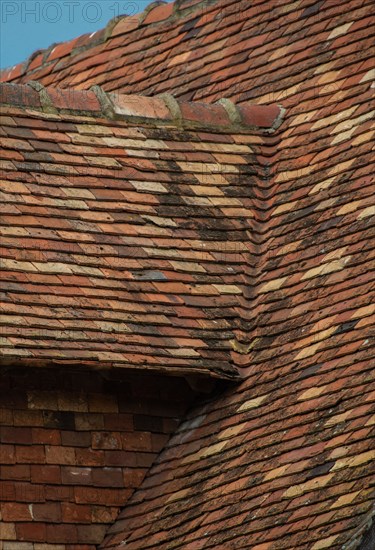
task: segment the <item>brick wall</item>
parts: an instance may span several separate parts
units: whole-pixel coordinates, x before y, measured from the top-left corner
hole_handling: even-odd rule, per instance
[[[0,375],[0,513],[0,550],[94,550],[96,544],[100,543],[109,524],[113,522],[119,510],[139,485],[148,469],[175,429],[183,413],[195,397],[183,379],[145,375],[112,375],[110,381],[97,372],[75,372],[40,369],[26,370],[13,368]]]

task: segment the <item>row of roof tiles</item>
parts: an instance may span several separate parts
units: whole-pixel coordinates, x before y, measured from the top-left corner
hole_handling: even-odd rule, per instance
[[[146,122],[149,118],[160,123],[183,125],[193,124],[202,127],[214,126],[252,129],[263,128],[271,132],[275,131],[281,124],[284,111],[279,105],[259,105],[245,104],[236,106],[229,100],[223,99],[216,104],[192,103],[177,101],[171,94],[164,94],[159,97],[148,97],[105,92],[101,87],[95,86],[90,90],[82,90],[51,88],[46,88],[38,82],[32,82],[26,85],[0,83],[0,104],[41,110],[48,113],[69,112],[83,115],[130,120],[134,119],[138,122]]]

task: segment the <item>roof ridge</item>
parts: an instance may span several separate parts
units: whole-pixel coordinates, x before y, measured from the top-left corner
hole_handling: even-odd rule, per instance
[[[214,4],[219,0],[177,0],[169,3],[163,0],[155,0],[145,7],[143,11],[133,15],[117,15],[108,21],[105,27],[92,33],[86,33],[69,40],[51,44],[49,47],[36,50],[24,61],[8,68],[0,69],[0,82],[7,82],[45,65],[47,65],[68,55],[73,55],[88,50],[93,47],[106,42],[113,36],[124,34],[130,32],[139,27],[159,23],[173,17],[177,19],[186,13],[191,12],[208,5]],[[120,26],[121,32],[118,31]]]
[[[262,130],[272,134],[280,125],[285,111],[281,106],[275,104],[265,105],[242,104],[236,105],[228,99],[223,99],[214,104],[199,102],[185,102],[178,100],[170,94],[162,94],[158,96],[149,97],[140,95],[127,95],[116,92],[106,92],[99,86],[94,86],[89,90],[79,90],[71,88],[46,88],[38,82],[33,81],[26,84],[0,83],[0,104],[16,106],[22,108],[34,109],[52,114],[57,114],[61,111],[75,114],[106,118],[113,120],[127,120],[146,123],[172,124],[177,126],[212,127],[248,130]]]

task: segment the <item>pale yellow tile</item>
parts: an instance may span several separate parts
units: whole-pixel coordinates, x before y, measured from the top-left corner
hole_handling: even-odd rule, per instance
[[[370,206],[366,208],[358,215],[358,219],[362,219],[369,216],[375,216],[375,204],[374,206]]]
[[[293,498],[302,495],[307,492],[314,490],[319,489],[325,486],[332,479],[333,475],[332,473],[324,476],[320,476],[314,479],[298,485],[290,487],[284,492],[283,497],[286,498]]]
[[[344,413],[337,415],[336,415],[332,417],[326,421],[325,426],[329,426],[333,425],[346,421],[346,419],[354,412],[351,410],[347,411],[344,412]]]
[[[311,269],[304,274],[301,279],[302,280],[308,279],[312,278],[316,276],[321,276],[333,272],[337,271],[342,270],[349,261],[352,256],[346,256],[346,257],[327,263]]]
[[[321,345],[321,342],[319,342],[311,346],[309,346],[303,349],[296,355],[295,360],[298,360],[303,359],[312,355],[314,355],[317,350]]]
[[[282,286],[285,281],[286,281],[287,277],[283,277],[281,278],[275,279],[266,283],[260,288],[259,293],[265,293],[277,290]]]
[[[357,497],[360,492],[361,491],[354,491],[356,492],[349,493],[345,495],[340,496],[331,506],[331,508],[336,508],[340,507],[345,506],[353,501]]]
[[[353,456],[341,459],[337,461],[330,471],[333,472],[344,468],[353,467],[373,461],[375,458],[375,449],[370,451]]]
[[[251,409],[256,408],[262,404],[269,396],[268,393],[267,395],[263,395],[253,399],[251,399],[242,404],[237,410],[237,412],[239,412],[246,411]]]
[[[228,285],[214,284],[213,286],[218,290],[220,294],[242,294],[242,290],[238,287],[235,285]]]
[[[365,74],[362,78],[360,82],[360,83],[365,82],[371,80],[375,80],[375,69],[370,69],[369,71],[365,73]]]
[[[317,387],[314,387],[307,390],[298,397],[298,400],[305,400],[314,398],[318,396],[322,393],[323,393],[326,387],[327,386],[321,386]]]
[[[337,27],[330,33],[330,34],[327,39],[328,40],[330,40],[339,36],[346,33],[352,25],[353,23],[353,21]]]
[[[338,537],[340,535],[333,535],[326,538],[316,542],[311,548],[311,550],[323,550],[327,548],[331,548],[333,544]]]

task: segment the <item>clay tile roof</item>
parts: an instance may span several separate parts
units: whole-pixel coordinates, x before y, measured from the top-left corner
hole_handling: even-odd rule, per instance
[[[235,378],[239,375],[230,351],[239,312],[244,305],[243,287],[249,255],[257,246],[253,231],[257,217],[250,187],[263,171],[255,154],[282,112],[277,106],[244,106],[238,109],[229,101],[214,105],[177,102],[172,96],[150,98],[106,93],[97,87],[94,91],[47,89],[37,83],[29,85],[1,84],[2,141],[1,162],[3,176],[1,185],[2,345],[2,359],[35,363],[101,363],[105,366],[150,369],[169,372],[209,374],[218,377]]]
[[[178,368],[240,370],[243,381],[191,410],[107,535],[103,549],[170,549],[333,550],[371,548],[371,527],[374,523],[375,425],[375,250],[374,135],[373,2],[353,0],[341,3],[328,0],[268,1],[217,0],[202,2],[180,0],[173,5],[155,6],[140,17],[123,18],[89,39],[41,53],[27,64],[2,75],[5,80],[90,89],[94,85],[126,94],[153,95],[167,93],[194,104],[177,105],[170,96],[162,100],[171,113],[146,124],[138,112],[128,119],[124,101],[95,92],[106,118],[91,114],[85,120],[70,111],[48,112],[48,97],[42,92],[45,114],[35,115],[36,106],[6,108],[7,138],[13,146],[3,164],[13,183],[5,187],[6,203],[4,249],[19,250],[19,238],[42,240],[44,244],[21,253],[38,255],[18,262],[67,265],[66,254],[76,257],[74,265],[103,270],[99,258],[117,259],[102,275],[26,272],[9,263],[9,291],[4,300],[13,331],[4,348],[24,345],[25,335],[17,336],[17,324],[33,307],[33,330],[49,305],[40,301],[40,290],[47,281],[56,321],[69,321],[69,310],[58,302],[58,287],[78,303],[74,331],[101,309],[87,307],[87,299],[106,300],[102,327],[132,303],[130,328],[124,340],[110,332],[109,353],[126,344],[133,357],[142,336],[143,366],[146,356]],[[224,111],[215,104],[214,111],[197,104],[214,102],[229,97],[236,105],[221,103],[232,124],[223,124]],[[137,281],[133,275],[148,270],[166,275],[167,279]],[[116,211],[117,195],[107,194],[115,188],[123,191],[126,204]],[[119,166],[94,165],[98,158],[113,159]],[[195,350],[197,356],[173,356],[173,350]],[[74,178],[63,173],[64,167],[72,165]],[[80,247],[64,251],[61,242]],[[99,246],[118,246],[116,254]],[[164,110],[158,99],[153,112]],[[91,219],[99,213],[112,219]],[[83,197],[81,189],[96,195]],[[47,218],[52,226],[41,229]],[[153,306],[151,322],[145,320]],[[25,169],[15,171],[17,161]],[[112,284],[102,288],[109,276]],[[27,304],[14,304],[15,297]],[[79,195],[68,195],[73,187]],[[208,118],[203,129],[203,112]]]

